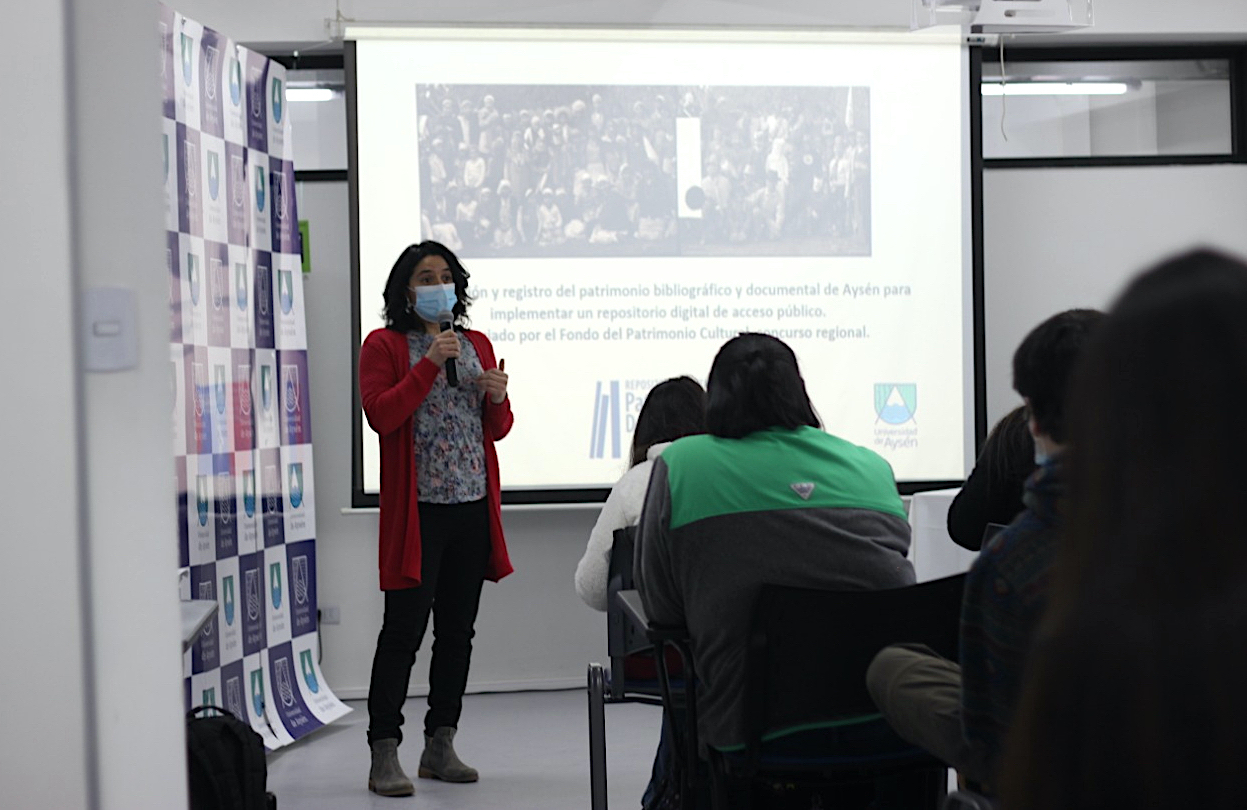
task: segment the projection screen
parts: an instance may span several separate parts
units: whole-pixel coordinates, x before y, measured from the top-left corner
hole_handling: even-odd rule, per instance
[[[974,440],[967,53],[957,35],[937,32],[880,34],[657,30],[382,28],[348,30],[354,116],[353,195],[357,203],[358,340],[380,325],[383,284],[396,257],[410,243],[433,238],[456,250],[471,275],[471,327],[488,334],[509,375],[515,429],[498,445],[504,490],[515,500],[565,500],[569,492],[593,498],[625,472],[635,419],[650,386],[683,373],[704,383],[717,348],[740,331],[778,335],[796,351],[811,400],[828,431],[883,454],[902,483],[963,479]],[[377,436],[358,424],[357,493],[376,494],[379,482]]]

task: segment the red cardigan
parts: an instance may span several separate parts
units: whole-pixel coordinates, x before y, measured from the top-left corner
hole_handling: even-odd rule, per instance
[[[379,434],[381,464],[379,551],[380,589],[389,591],[421,585],[421,546],[412,416],[427,395],[442,369],[426,357],[411,366],[407,335],[384,327],[369,334],[359,352],[359,379],[362,404],[369,425]],[[488,507],[490,514],[491,553],[485,577],[494,582],[514,571],[507,552],[501,523],[499,467],[494,442],[506,436],[514,422],[509,397],[496,406],[485,396],[482,409]],[[463,334],[472,342],[484,370],[497,367],[492,345],[483,333],[467,329]]]

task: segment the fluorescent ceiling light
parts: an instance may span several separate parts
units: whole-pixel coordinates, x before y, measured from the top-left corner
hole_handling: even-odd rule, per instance
[[[990,82],[981,84],[981,95],[986,96],[1047,96],[1066,95],[1081,96],[1104,95],[1121,95],[1128,92],[1128,85],[1123,82],[1023,82],[1002,84],[998,82]]]
[[[291,102],[315,102],[328,101],[333,98],[334,94],[332,88],[322,87],[310,87],[296,88],[288,87],[286,90],[286,99]]]

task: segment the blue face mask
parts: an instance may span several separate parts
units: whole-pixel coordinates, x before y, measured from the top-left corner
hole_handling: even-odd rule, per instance
[[[445,284],[414,287],[416,295],[416,301],[413,307],[417,315],[427,322],[437,323],[439,313],[446,312],[452,313],[457,302],[457,297],[454,284]]]

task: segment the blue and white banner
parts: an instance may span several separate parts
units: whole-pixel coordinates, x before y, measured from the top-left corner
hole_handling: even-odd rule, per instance
[[[179,520],[179,558],[190,570],[187,597],[216,600],[218,609],[185,655],[186,705],[217,704],[246,719],[271,749],[285,745],[349,712],[327,686],[318,664],[314,494],[306,330],[285,68],[162,5],[159,18],[164,119],[161,137],[171,321],[170,377],[173,393],[172,427]]]

